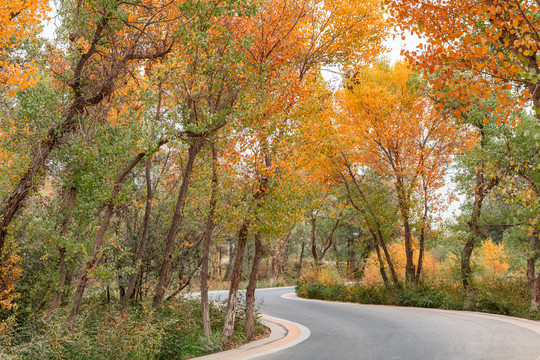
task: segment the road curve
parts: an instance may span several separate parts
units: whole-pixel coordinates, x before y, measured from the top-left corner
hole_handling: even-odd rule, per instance
[[[540,323],[513,318],[476,313],[386,306],[368,305],[283,298],[281,296],[295,291],[292,287],[257,290],[256,295],[263,314],[285,319],[304,325],[311,331],[311,337],[291,348],[257,358],[268,360],[278,359],[303,360],[333,359],[384,360],[396,359],[457,360],[540,360]]]

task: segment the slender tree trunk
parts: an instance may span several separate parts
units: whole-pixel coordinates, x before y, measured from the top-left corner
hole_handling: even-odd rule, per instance
[[[201,278],[200,282],[201,290],[201,302],[202,308],[203,328],[205,336],[209,339],[211,338],[211,324],[208,292],[209,258],[212,236],[212,232],[214,228],[214,219],[217,202],[218,181],[217,172],[217,151],[214,143],[212,143],[212,189],[210,203],[210,209],[208,214],[203,243],[203,253],[201,271]]]
[[[427,190],[427,186],[424,182],[424,212],[422,218],[422,225],[420,233],[419,242],[419,250],[417,266],[415,279],[415,283],[419,282],[421,274],[423,267],[423,261],[424,257],[425,245],[426,230],[428,218],[428,211]]]
[[[333,237],[335,232],[338,227],[340,222],[340,218],[342,214],[341,212],[338,219],[335,223],[329,235],[326,239],[323,244],[321,253],[320,253],[318,258],[318,262],[321,263],[324,258],[324,257],[328,250],[334,243]]]
[[[270,281],[271,286],[273,286],[277,280],[278,274],[281,268],[282,258],[286,250],[289,239],[292,232],[292,228],[280,244],[279,243],[275,253],[274,253],[272,257],[272,273]]]
[[[230,281],[231,275],[232,265],[233,259],[235,256],[235,250],[233,246],[232,241],[229,245],[229,258],[227,264],[227,265],[224,276],[223,277],[223,281]]]
[[[319,264],[318,259],[319,258],[317,252],[316,245],[316,219],[314,215],[312,215],[310,220],[311,224],[311,251],[314,261],[316,268]]]
[[[251,219],[245,218],[242,224],[239,232],[235,260],[232,272],[227,308],[226,316],[223,333],[223,344],[226,346],[230,346],[234,330],[235,319],[239,285],[241,280],[243,260]],[[258,188],[256,190],[254,196],[253,210],[256,218],[263,199],[268,191],[269,179],[267,175],[263,174],[260,179]],[[271,161],[269,156],[265,153],[265,165],[267,170],[271,167]]]
[[[188,159],[185,170],[184,170],[182,183],[180,188],[176,205],[172,220],[167,234],[165,251],[157,286],[156,287],[153,303],[154,308],[160,305],[164,297],[169,277],[172,261],[172,253],[179,225],[180,225],[183,219],[183,212],[190,180],[193,170],[196,157],[202,148],[205,142],[205,140],[201,138],[195,138],[190,146],[188,150]]]
[[[249,342],[253,339],[254,335],[255,311],[255,291],[258,278],[258,274],[260,262],[262,258],[264,250],[262,244],[260,233],[255,234],[255,251],[252,268],[250,276],[249,283],[246,292],[246,338]]]
[[[406,258],[406,283],[414,283],[416,273],[413,256],[412,241],[412,231],[410,223],[409,214],[409,205],[410,201],[406,195],[406,192],[404,188],[403,181],[398,179],[398,181],[396,184],[396,191],[398,195],[400,211],[403,224],[404,236],[404,242]]]
[[[62,246],[59,246],[59,269],[60,277],[59,281],[57,285],[57,289],[49,307],[49,312],[57,309],[61,302],[62,296],[64,293],[64,288],[66,281],[68,270],[68,268],[65,260],[66,248]],[[71,187],[67,196],[65,208],[65,212],[60,231],[59,235],[62,237],[65,235],[69,221],[70,221],[71,217],[72,210],[74,206],[77,194],[77,188]]]
[[[298,278],[300,278],[302,269],[303,258],[304,256],[305,243],[303,240],[301,244],[301,249],[299,263],[298,274]]]
[[[480,232],[478,222],[481,214],[481,210],[484,198],[486,194],[484,190],[484,178],[482,170],[478,170],[476,174],[476,184],[475,197],[471,217],[468,223],[470,233],[461,253],[461,272],[462,284],[468,295],[472,292],[471,283],[471,279],[470,279],[472,272],[470,261],[471,256],[475,243]]]
[[[140,161],[145,155],[145,153],[139,153],[122,172],[116,179],[114,184],[112,193],[107,205],[102,222],[95,239],[93,247],[91,251],[89,260],[83,265],[81,276],[78,283],[71,311],[68,317],[68,325],[71,327],[82,303],[83,295],[87,284],[89,272],[96,266],[100,249],[109,226],[110,220],[113,214],[114,206],[114,201],[120,190],[120,186],[125,178]]]
[[[143,222],[143,229],[141,241],[135,258],[133,264],[138,266],[137,270],[131,274],[129,280],[127,288],[122,300],[126,301],[133,298],[136,283],[143,266],[142,259],[145,252],[149,236],[149,227],[151,211],[152,207],[153,193],[151,181],[151,175],[150,171],[153,158],[149,157],[145,165],[146,188],[147,188],[145,212]]]
[[[227,305],[227,310],[223,333],[224,342],[222,343],[226,346],[229,346],[232,340],[238,297],[238,290],[241,278],[243,261],[250,223],[252,221],[245,219],[242,224],[238,236],[238,242],[236,247],[236,251],[234,263],[232,270],[230,287]]]
[[[382,258],[379,247],[376,237],[373,237],[373,242],[379,264],[379,269],[381,276],[381,277],[386,288],[388,293],[391,293],[392,289],[387,275],[386,272],[384,264],[384,260]]]
[[[386,260],[390,270],[393,282],[396,287],[400,287],[399,280],[394,264],[387,247],[381,230],[379,229],[376,231],[379,238],[380,247],[381,246],[385,255]],[[377,238],[377,236],[374,237]]]

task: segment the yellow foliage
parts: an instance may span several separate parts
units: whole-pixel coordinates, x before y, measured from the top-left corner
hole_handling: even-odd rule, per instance
[[[404,281],[405,277],[406,255],[405,256],[404,244],[401,242],[387,245],[392,260],[400,281]],[[382,282],[379,262],[376,254],[374,251],[367,260],[364,272],[364,283],[367,285],[374,285]],[[424,255],[422,275],[427,278],[433,278],[439,273],[440,267],[433,255],[426,251]],[[415,260],[418,255],[418,246],[413,243],[413,253]],[[391,273],[385,260],[385,269],[388,276],[390,279]],[[381,248],[381,254],[384,258],[384,255]]]
[[[317,268],[313,266],[306,269],[302,274],[300,278],[300,283],[318,283],[324,286],[329,286],[336,285],[342,282],[342,279],[338,272],[335,268],[327,266],[322,265]]]
[[[504,243],[496,244],[490,239],[486,239],[488,240],[482,241],[479,251],[481,255],[480,260],[481,265],[486,269],[495,273],[496,274],[502,274],[507,272],[509,268],[509,264],[507,262],[507,255],[505,254]]]

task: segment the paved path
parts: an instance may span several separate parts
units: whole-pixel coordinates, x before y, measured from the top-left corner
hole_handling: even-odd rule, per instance
[[[294,292],[294,287],[256,290],[257,299],[262,305],[261,313],[301,324],[310,329],[311,335],[308,339],[292,347],[259,358],[267,360],[281,359],[294,360],[344,359],[389,360],[393,359],[460,360],[540,360],[540,323],[513,318],[466,312],[343,303],[284,298],[281,296]]]

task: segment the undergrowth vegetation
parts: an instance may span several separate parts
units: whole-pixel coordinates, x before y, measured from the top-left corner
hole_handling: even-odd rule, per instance
[[[540,320],[540,311],[530,311],[530,290],[524,276],[516,269],[510,270],[508,255],[502,244],[495,244],[489,239],[482,243],[478,256],[474,258],[474,290],[467,295],[460,284],[458,258],[451,252],[447,253],[443,259],[438,260],[429,252],[426,271],[427,275],[417,286],[408,285],[404,282],[405,262],[398,250],[399,242],[389,247],[396,264],[400,281],[398,286],[386,287],[382,281],[376,259],[368,258],[365,263],[364,276],[356,281],[348,281],[347,276],[332,264],[327,263],[318,267],[312,266],[305,269],[296,286],[297,295],[305,298],[359,303],[367,304],[390,305],[476,311]]]
[[[13,360],[19,359],[38,360],[104,360],[176,360],[195,357],[222,350],[221,333],[225,318],[225,304],[213,303],[211,307],[211,325],[213,336],[210,340],[203,336],[200,300],[190,299],[172,299],[156,311],[145,305],[121,306],[101,303],[85,306],[71,329],[66,324],[66,311],[62,309],[53,314],[39,315],[12,316],[4,325],[0,332],[0,359]],[[239,306],[233,344],[245,342],[245,307]],[[256,336],[265,333],[265,327],[256,321]]]

